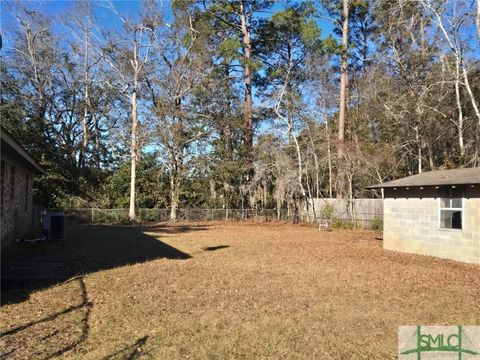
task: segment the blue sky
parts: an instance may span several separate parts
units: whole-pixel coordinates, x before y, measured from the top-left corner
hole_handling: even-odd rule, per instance
[[[42,10],[51,16],[53,20],[65,10],[73,5],[73,1],[65,0],[37,0],[35,1],[25,1],[27,5],[35,7]],[[107,26],[117,21],[116,16],[102,5],[106,5],[107,1],[95,1],[96,14],[101,25]],[[141,2],[136,0],[114,0],[112,2],[117,9],[124,15],[135,15],[137,12]],[[4,27],[10,26],[11,18],[4,2],[0,1],[2,30],[5,32]],[[325,37],[332,33],[333,29],[333,24],[326,20],[319,19],[317,22],[322,31],[322,37]],[[263,15],[267,16],[279,10],[283,7],[283,2],[278,2],[267,12]],[[163,1],[166,18],[171,20],[170,1]]]
[[[25,1],[28,7],[37,9],[51,18],[54,31],[61,34],[65,31],[65,27],[61,23],[61,16],[65,16],[65,11],[74,6],[74,1],[56,0],[47,1],[43,0],[38,0],[34,1]],[[96,18],[99,24],[103,27],[119,26],[122,24],[118,18],[107,6],[110,3],[106,1],[96,1],[92,2]],[[137,15],[141,3],[139,0],[115,0],[111,2],[119,12],[128,17]],[[0,0],[2,29],[4,36],[4,40],[5,48],[8,48],[8,43],[14,39],[9,39],[9,32],[11,25],[15,26],[14,21],[9,13],[7,8],[4,3]],[[333,33],[333,24],[327,20],[317,19],[318,26],[321,30],[321,37],[327,37]],[[267,17],[285,7],[288,1],[277,1],[271,8],[266,11],[259,14],[260,17]],[[172,15],[170,5],[170,1],[166,0],[162,2],[165,13],[165,17],[167,21],[172,21]],[[258,99],[255,95],[255,88],[254,90],[254,101],[258,104]],[[64,39],[68,37],[66,33]]]
[[[62,18],[70,8],[74,5],[74,1],[56,0],[36,0],[34,1],[25,1],[26,5],[30,8],[38,10],[42,13],[47,15],[52,21],[54,31],[64,39],[68,39],[69,34],[64,32],[68,29],[62,24],[64,19]],[[111,9],[107,8],[109,3],[106,1],[94,1],[92,3],[97,22],[102,27],[106,28],[116,26],[120,26],[121,22]],[[15,35],[11,34],[12,26],[16,26],[15,21],[9,12],[5,2],[0,1],[1,15],[1,28],[4,35],[4,50],[8,52],[9,44],[14,39],[10,38]],[[128,17],[135,17],[138,13],[139,8],[142,3],[138,0],[121,1],[115,0],[111,2],[119,12]],[[318,19],[318,24],[321,30],[322,37],[326,37],[333,33],[333,24],[325,20]],[[278,1],[267,11],[260,13],[259,16],[263,17],[267,17],[285,7],[287,1]],[[166,0],[162,2],[167,22],[172,21],[171,2]],[[254,88],[254,104],[259,105],[260,100],[255,94],[256,92]]]

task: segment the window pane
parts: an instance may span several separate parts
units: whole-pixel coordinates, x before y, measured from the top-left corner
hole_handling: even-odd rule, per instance
[[[456,198],[452,198],[452,206],[450,207],[455,208],[461,208],[462,206],[462,198],[460,197]]]
[[[452,203],[452,207],[455,208],[461,208],[462,206],[462,200],[463,193],[462,189],[458,188],[455,188],[451,190]]]
[[[441,228],[452,229],[461,229],[462,227],[462,215],[461,211],[451,210],[441,210],[440,213],[440,226]]]
[[[443,208],[449,208],[451,207],[450,196],[450,189],[445,187],[441,188],[440,188],[438,192],[440,199],[440,207]]]
[[[450,199],[447,197],[442,197],[440,200],[440,207],[443,208],[448,208],[452,207],[450,205]]]
[[[443,228],[451,228],[452,222],[451,211],[441,210],[440,215],[440,227]]]

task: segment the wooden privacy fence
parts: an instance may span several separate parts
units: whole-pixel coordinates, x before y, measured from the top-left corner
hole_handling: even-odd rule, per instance
[[[328,221],[332,227],[348,227],[381,228],[382,212],[377,208],[355,205],[356,213],[354,218],[350,217],[348,212],[344,210],[338,199],[329,199],[334,211],[326,215],[324,200],[315,199],[316,203],[314,203],[316,216],[314,218],[312,204],[304,210],[295,211],[271,209],[208,209],[196,208],[190,209],[182,208],[177,210],[176,221],[222,221],[226,220],[241,221],[247,220],[268,221],[319,222]],[[128,209],[70,208],[72,209],[54,209],[64,211],[69,222],[91,224],[115,224],[128,223]],[[142,222],[170,222],[170,209],[162,209],[156,208],[152,209],[140,208],[137,212],[137,219]],[[358,199],[362,200],[372,200],[370,199]],[[367,213],[374,210],[374,213]]]

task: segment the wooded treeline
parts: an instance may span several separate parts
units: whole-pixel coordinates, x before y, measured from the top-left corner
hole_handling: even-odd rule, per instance
[[[168,3],[154,1],[110,3],[81,1],[70,2],[57,11],[35,2],[1,2],[4,19],[1,70],[1,124],[26,146],[48,173],[36,179],[36,201],[50,207],[130,207],[130,219],[135,219],[135,207],[169,207],[174,220],[177,207],[292,208],[314,197],[355,197],[382,196],[365,190],[366,185],[429,170],[480,166],[480,0],[329,0],[315,1],[179,0]]]

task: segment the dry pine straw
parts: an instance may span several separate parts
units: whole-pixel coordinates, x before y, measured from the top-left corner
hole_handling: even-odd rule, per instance
[[[335,230],[327,233],[308,226],[283,224],[221,223],[152,226],[144,228],[144,233],[192,257],[187,259],[159,258],[130,265],[124,264],[88,273],[83,277],[89,304],[1,339],[7,358],[44,358],[56,353],[62,358],[101,359],[145,358],[166,359],[395,359],[396,355],[398,325],[422,324],[480,324],[480,267],[429,257],[405,254],[383,250],[381,241],[374,239],[379,235],[369,231]],[[2,332],[61,311],[82,302],[79,281],[75,280],[31,293],[27,301],[2,306],[0,318]],[[76,226],[69,229],[69,237],[75,241],[85,241],[126,234],[122,229],[87,226]],[[130,237],[137,233],[126,231]]]

